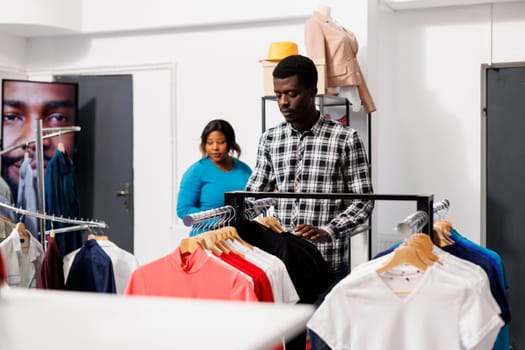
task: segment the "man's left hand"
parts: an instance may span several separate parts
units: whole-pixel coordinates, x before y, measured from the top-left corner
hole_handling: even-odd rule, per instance
[[[330,242],[332,240],[330,234],[326,231],[320,228],[311,225],[301,224],[294,228],[294,232],[298,235],[313,242],[322,243]]]

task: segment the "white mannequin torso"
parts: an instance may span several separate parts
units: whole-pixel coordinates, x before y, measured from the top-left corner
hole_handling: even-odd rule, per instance
[[[325,16],[331,19],[331,8],[328,6],[321,4],[320,3],[317,7],[317,11],[321,13]]]

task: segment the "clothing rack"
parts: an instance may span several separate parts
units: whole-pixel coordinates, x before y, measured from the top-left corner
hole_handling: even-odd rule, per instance
[[[246,198],[287,198],[298,199],[302,198],[319,199],[334,199],[357,200],[364,200],[405,201],[409,201],[416,202],[417,211],[422,211],[426,213],[432,213],[433,209],[433,195],[401,194],[368,194],[346,193],[299,193],[277,192],[259,192],[239,191],[225,192],[225,204],[231,206],[235,209],[234,226],[239,226],[243,218],[243,214]],[[431,235],[433,223],[433,217],[429,214],[429,218],[425,226],[423,231]],[[357,229],[352,234],[369,230],[369,228],[361,225],[355,228]],[[372,256],[372,244],[369,244],[368,255]],[[351,249],[349,249],[349,262],[351,258]],[[371,241],[371,237],[369,237],[369,242]]]
[[[429,219],[429,214],[424,211],[416,211],[397,224],[396,229],[399,232],[406,235],[418,232],[428,223]],[[447,211],[450,205],[450,201],[448,199],[444,199],[440,201],[433,204],[433,215],[438,215],[444,211]]]
[[[77,226],[63,228],[61,232],[77,230],[82,229],[87,226],[89,228],[105,228],[109,227],[104,222],[96,221],[88,221],[73,219],[58,217],[51,215],[45,214],[44,181],[43,140],[54,137],[73,132],[77,132],[82,129],[78,126],[74,126],[50,128],[42,128],[42,119],[38,119],[35,134],[35,140],[30,141],[12,146],[6,149],[0,150],[0,156],[6,153],[22,147],[27,147],[31,144],[36,143],[35,147],[37,168],[37,196],[39,208],[37,213],[29,211],[2,203],[0,203],[0,206],[20,214],[36,217],[39,219],[39,225],[40,241],[45,250],[46,245],[45,234],[46,236],[45,223],[46,220],[65,223]],[[49,134],[44,135],[45,132],[49,132]]]
[[[259,192],[239,191],[225,192],[225,201],[226,205],[231,206],[235,209],[235,224],[238,225],[243,217],[242,213],[245,207],[246,198],[252,197],[255,198],[291,198],[298,199],[302,198],[317,199],[334,199],[357,200],[367,200],[406,201],[415,201],[417,206],[417,210],[427,213],[433,212],[433,195],[399,194],[367,194],[345,193],[296,193],[274,192]],[[429,218],[426,227],[426,232],[431,232],[429,229],[433,221]]]

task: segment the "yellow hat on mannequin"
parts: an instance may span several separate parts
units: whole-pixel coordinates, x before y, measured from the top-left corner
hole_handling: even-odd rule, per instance
[[[259,62],[265,61],[276,62],[280,61],[284,58],[289,56],[298,54],[298,47],[296,43],[287,41],[280,42],[271,42],[268,52],[268,57],[264,59],[259,60]]]

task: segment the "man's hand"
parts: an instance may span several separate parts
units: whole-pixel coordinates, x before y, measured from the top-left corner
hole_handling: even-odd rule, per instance
[[[317,243],[324,243],[332,241],[330,234],[324,230],[311,225],[301,224],[294,228],[294,232],[299,236]]]

